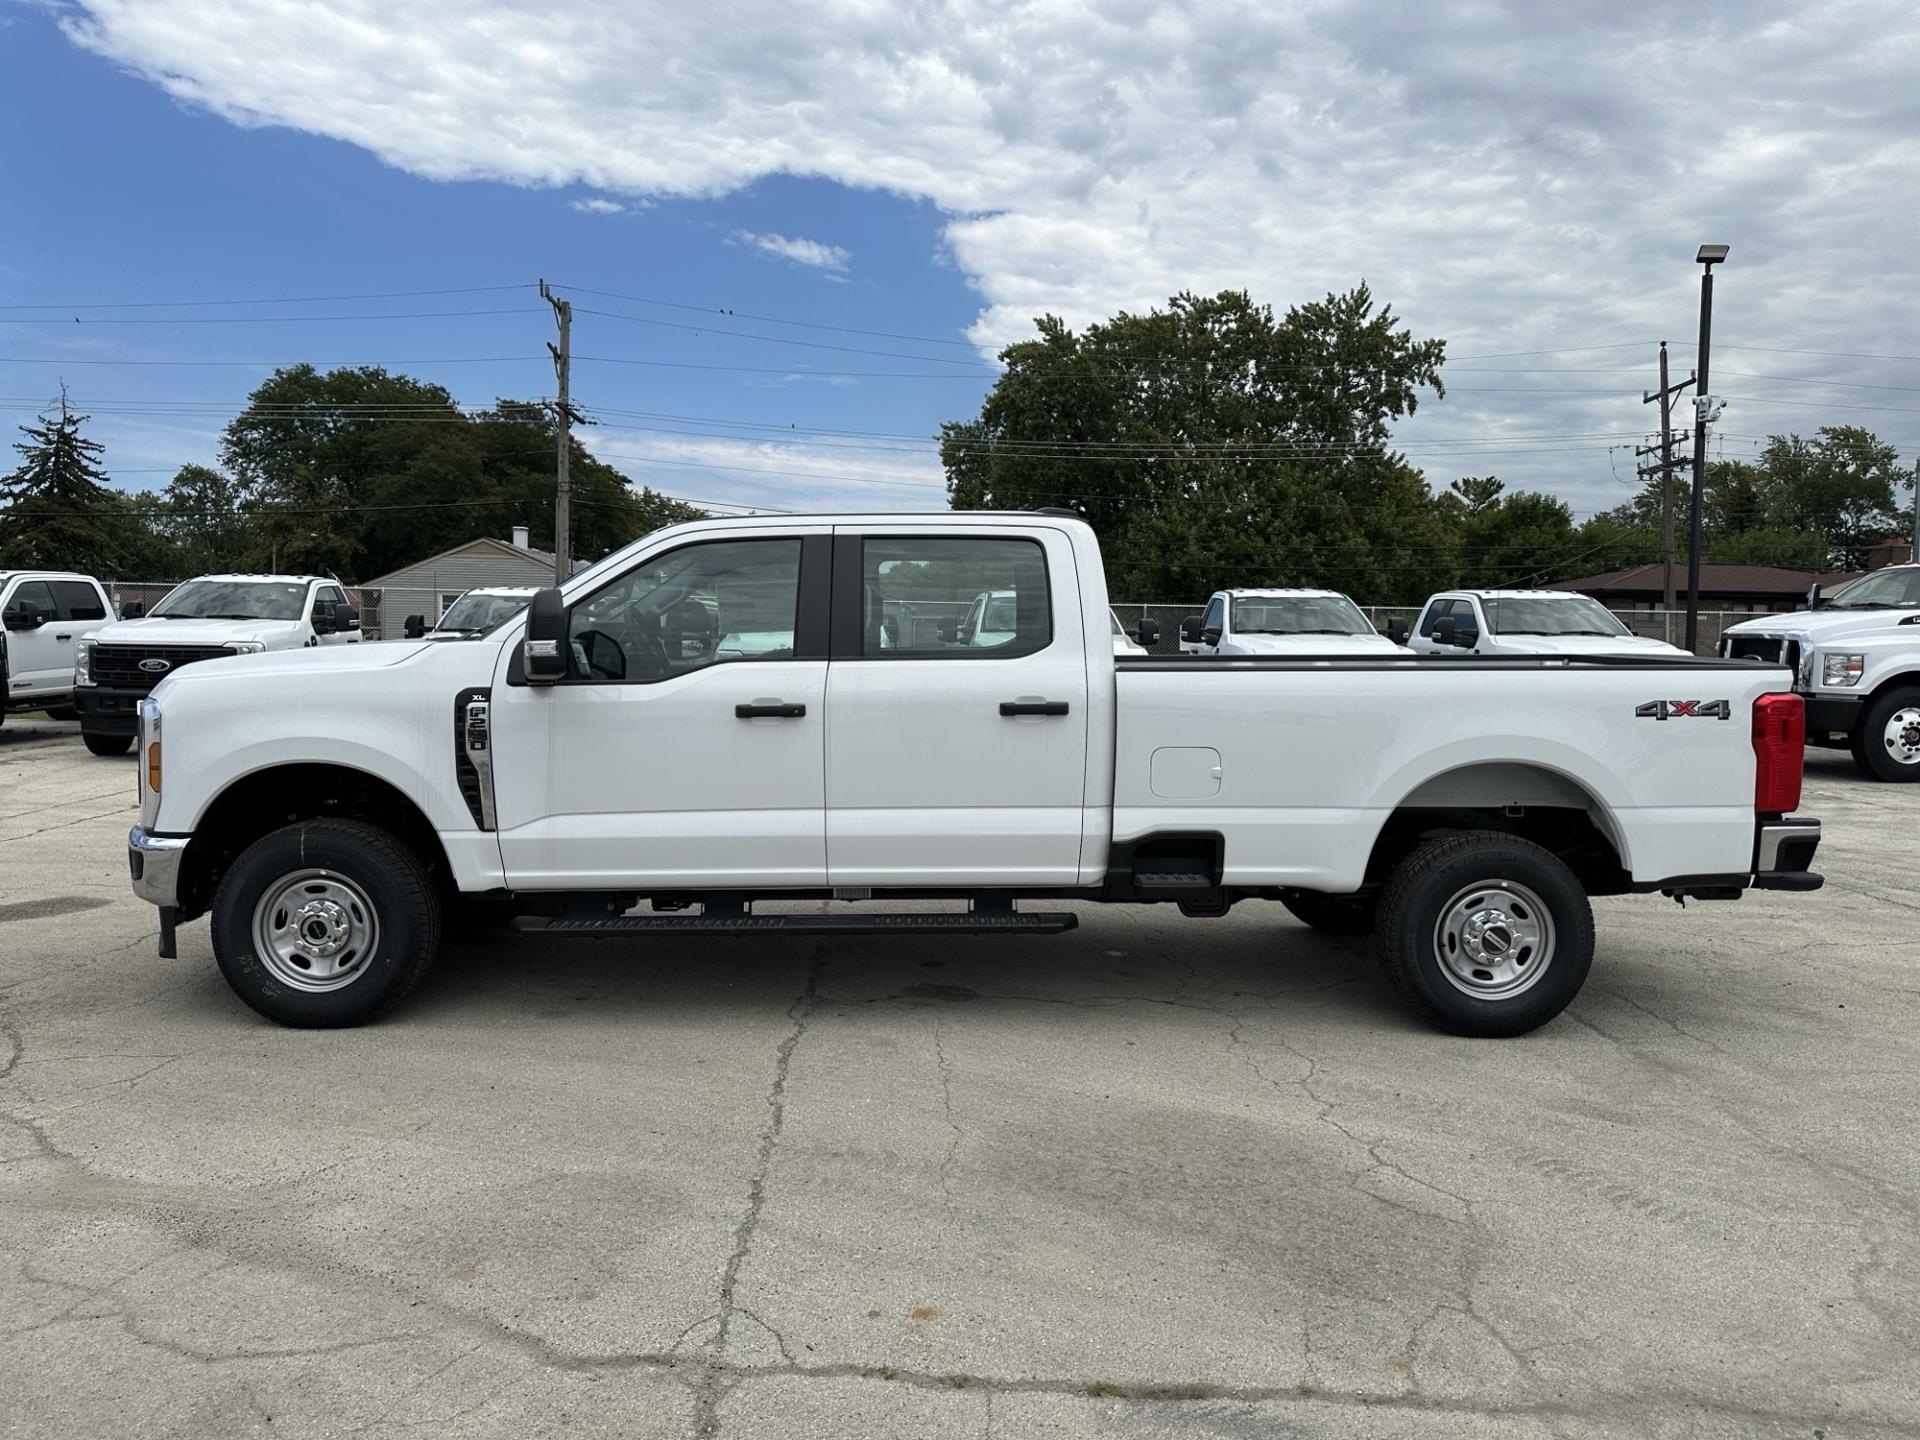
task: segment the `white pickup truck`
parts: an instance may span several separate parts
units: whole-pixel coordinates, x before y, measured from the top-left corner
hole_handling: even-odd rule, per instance
[[[1721,640],[1722,655],[1781,664],[1795,675],[1795,688],[1806,701],[1808,743],[1850,750],[1857,767],[1872,778],[1894,782],[1920,782],[1920,565],[1904,564],[1879,569],[1822,598],[1814,587],[1811,610],[1764,616],[1728,627]]]
[[[1463,652],[1484,656],[1566,655],[1684,656],[1687,652],[1664,641],[1636,635],[1592,597],[1562,590],[1450,590],[1430,596],[1406,645],[1416,653],[1450,655]]]
[[[109,600],[99,581],[92,576],[62,571],[0,570],[0,724],[8,712],[47,710],[57,719],[72,719],[74,656],[81,639],[109,620]]]
[[[1280,589],[1238,589],[1215,592],[1200,616],[1191,616],[1181,622],[1180,649],[1185,654],[1231,656],[1395,653],[1397,643],[1379,632],[1348,596],[1332,590],[1288,588]]]
[[[360,643],[360,617],[337,581],[327,576],[207,575],[176,585],[144,615],[133,615],[99,628],[75,647],[72,682],[84,740],[91,753],[103,756],[124,754],[133,744],[141,701],[165,678],[192,664],[230,656]]]
[[[1220,916],[1240,900],[1277,900],[1327,930],[1373,930],[1385,970],[1418,1011],[1457,1034],[1516,1035],[1546,1022],[1575,997],[1593,956],[1589,895],[1637,892],[1734,900],[1750,887],[1811,891],[1819,822],[1790,817],[1800,801],[1802,706],[1782,668],[1721,658],[1428,660],[1402,651],[1302,658],[1115,657],[1101,557],[1090,527],[1050,513],[711,518],[660,530],[576,575],[477,642],[414,642],[200,663],[163,681],[141,706],[140,819],[129,840],[134,891],[160,908],[160,953],[176,953],[176,924],[207,914],[216,962],[245,1003],[283,1024],[325,1027],[363,1022],[403,998],[433,962],[448,909],[492,906],[549,936],[666,938],[770,931],[1030,934],[1071,929],[1080,917],[1049,902],[1173,903],[1191,917]],[[883,618],[901,593],[937,600],[991,590],[1014,595],[1013,626],[998,646],[916,635],[913,645],[883,643]],[[718,607],[724,628],[785,639],[748,655],[664,645],[674,609],[696,594]],[[767,908],[794,899],[847,903],[796,915]],[[946,903],[942,910],[860,909],[866,901]]]

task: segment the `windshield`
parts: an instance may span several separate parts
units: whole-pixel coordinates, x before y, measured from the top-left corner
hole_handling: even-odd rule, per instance
[[[1529,597],[1490,597],[1482,600],[1489,632],[1508,634],[1628,636],[1633,633],[1598,602],[1586,596],[1570,595],[1563,598]]]
[[[148,614],[157,618],[207,618],[294,621],[302,618],[308,586],[303,583],[201,579],[185,582],[168,593]]]
[[[1015,602],[1013,596],[1000,596],[992,599],[988,604],[979,627],[981,631],[992,633],[1010,633],[1018,629]]]
[[[1848,584],[1820,602],[1820,609],[1857,609],[1920,607],[1920,568],[1884,570]]]
[[[1366,635],[1376,632],[1355,604],[1343,596],[1304,596],[1296,597],[1236,598],[1232,601],[1231,626],[1236,634],[1321,634]]]
[[[526,608],[530,602],[531,596],[488,595],[470,592],[454,603],[443,615],[435,629],[442,632],[457,631],[468,633],[483,633],[496,627]]]

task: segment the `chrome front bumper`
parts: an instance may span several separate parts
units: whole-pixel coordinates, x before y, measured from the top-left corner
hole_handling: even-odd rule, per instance
[[[137,825],[131,829],[128,840],[130,869],[133,889],[138,897],[168,911],[177,907],[179,869],[190,838],[151,835]]]

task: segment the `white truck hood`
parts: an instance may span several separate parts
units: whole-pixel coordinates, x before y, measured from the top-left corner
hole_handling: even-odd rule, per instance
[[[1504,654],[1654,656],[1684,655],[1689,652],[1660,640],[1636,636],[1561,635],[1514,635],[1496,636],[1498,652]]]
[[[304,621],[235,620],[148,617],[110,622],[90,634],[97,643],[108,644],[210,646],[242,641],[262,642],[271,650],[302,647],[310,633]]]
[[[1273,634],[1233,634],[1218,650],[1223,655],[1323,656],[1360,654],[1369,652],[1400,653],[1401,647],[1383,635]]]
[[[1818,643],[1858,636],[1869,636],[1888,632],[1920,636],[1920,628],[1910,628],[1903,632],[1895,628],[1910,620],[1913,627],[1920,627],[1920,607],[1895,609],[1852,610],[1834,609],[1790,612],[1760,617],[1728,627],[1726,634],[1774,637],[1800,637]]]

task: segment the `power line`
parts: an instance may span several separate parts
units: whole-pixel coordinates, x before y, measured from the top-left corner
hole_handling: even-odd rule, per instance
[[[435,319],[540,313],[531,307],[492,309],[419,312],[385,312],[343,315],[241,316],[162,318],[136,317],[102,317],[61,319],[33,317],[10,320],[5,323],[19,325],[63,325],[74,324],[84,326],[121,325],[226,325],[272,323],[308,323]]]
[[[701,326],[582,307],[577,313],[694,333],[718,335],[821,350],[915,360],[922,362],[968,366],[983,370],[992,369],[985,362],[976,360],[949,360],[942,357],[847,346],[739,331],[715,326]]]
[[[534,288],[529,282],[509,284],[420,290],[373,292],[340,295],[277,297],[250,299],[233,299],[64,303],[45,302],[0,304],[0,310],[53,310],[159,308],[200,308],[265,304],[324,303],[498,292]]]
[[[729,307],[704,306],[619,293],[555,282],[553,288],[589,295],[692,312],[840,333],[963,347],[971,349],[976,348],[974,341],[864,329],[738,311]]]

